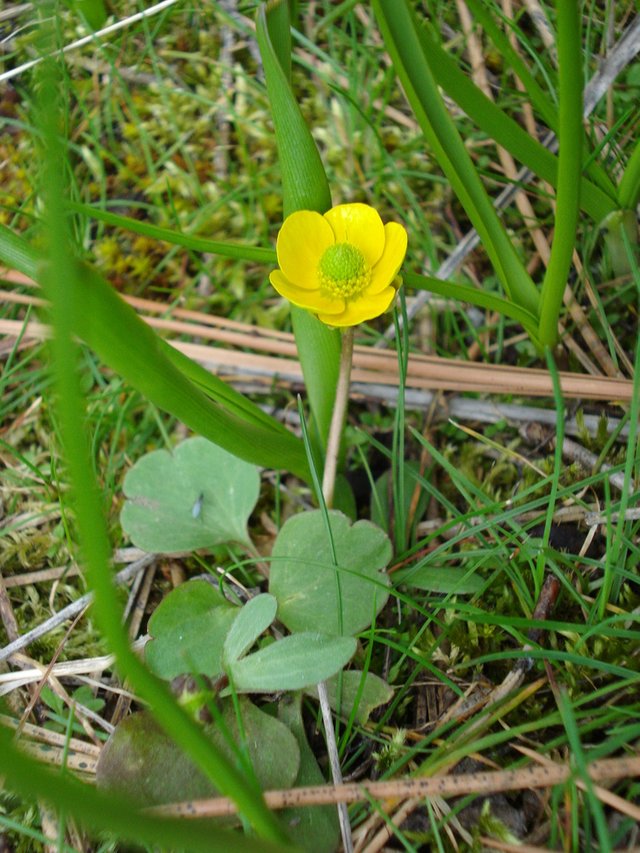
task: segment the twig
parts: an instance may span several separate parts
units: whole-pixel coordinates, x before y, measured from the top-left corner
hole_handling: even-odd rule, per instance
[[[90,592],[69,605],[32,630],[23,635],[0,650],[0,661],[6,660],[16,653],[51,631],[67,620],[74,617],[92,603],[94,594]],[[113,580],[118,585],[122,585],[135,576],[157,558],[155,554],[148,554],[120,571]]]
[[[138,21],[152,16],[175,4],[179,0],[164,0],[144,10],[112,24],[66,45],[62,48],[61,53],[63,54],[98,40],[104,36],[109,35]],[[0,74],[0,82],[18,76],[24,71],[37,65],[46,57],[38,57]]]
[[[268,807],[275,810],[315,805],[358,802],[373,798],[377,800],[440,796],[444,798],[473,794],[484,795],[501,792],[552,787],[567,782],[574,774],[574,769],[568,764],[551,763],[543,767],[531,766],[514,770],[486,771],[464,774],[450,774],[408,779],[327,786],[303,787],[265,792],[264,798]],[[192,818],[203,818],[235,815],[238,807],[230,798],[219,797],[155,807],[146,811],[156,815]],[[587,769],[592,782],[609,782],[640,777],[640,754],[592,762]]]

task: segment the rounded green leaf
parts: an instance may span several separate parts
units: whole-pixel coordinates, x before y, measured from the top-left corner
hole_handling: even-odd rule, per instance
[[[312,633],[299,633],[287,637],[233,663],[229,669],[234,689],[241,692],[276,692],[284,690],[297,690],[310,686],[326,679],[340,670],[348,662],[355,652],[357,643],[353,637],[334,637]]]
[[[269,589],[278,601],[278,617],[291,631],[316,630],[324,633],[350,635],[367,628],[387,601],[389,581],[384,569],[392,557],[391,543],[383,530],[368,521],[359,521],[352,525],[347,517],[336,511],[329,512],[331,531],[338,566],[333,563],[333,553],[322,511],[317,510],[291,517],[281,529],[273,547]]]
[[[165,450],[157,450],[143,456],[125,476],[124,491],[127,498],[121,513],[121,525],[135,545],[147,551],[168,553],[194,550],[228,542],[248,542],[247,521],[257,501],[259,490],[259,474],[257,468],[201,437],[194,437],[183,442],[171,453]]]
[[[213,677],[222,672],[222,651],[225,638],[238,612],[237,608],[229,603],[218,590],[205,580],[192,580],[180,586],[167,595],[149,620],[149,631],[152,638],[145,648],[145,659],[155,675],[168,680],[185,673],[202,674]]]
[[[219,792],[215,787],[160,727],[149,712],[141,712],[124,719],[117,727],[102,751],[97,770],[97,786],[124,794],[135,803],[144,806],[216,796]],[[257,781],[262,789],[289,788],[297,777],[300,761],[300,751],[295,737],[284,723],[261,711],[246,698],[239,698],[242,734],[233,704],[230,700],[224,701],[221,710],[222,727],[212,724],[205,727],[206,733],[230,761],[237,761],[239,745],[245,740]]]

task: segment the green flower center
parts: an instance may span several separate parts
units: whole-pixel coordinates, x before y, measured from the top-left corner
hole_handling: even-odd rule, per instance
[[[344,242],[332,245],[323,254],[318,265],[318,273],[321,291],[328,295],[333,297],[352,298],[359,295],[367,286],[371,279],[371,271],[361,251],[352,244]]]

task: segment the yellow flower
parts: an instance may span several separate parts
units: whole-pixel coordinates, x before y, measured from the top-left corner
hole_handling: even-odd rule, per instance
[[[270,282],[279,293],[295,305],[317,314],[321,322],[338,327],[352,326],[380,315],[388,309],[401,282],[397,275],[407,250],[407,233],[402,226],[394,222],[383,224],[375,208],[359,203],[337,205],[323,215],[312,211],[304,210],[293,213],[284,221],[277,238],[277,254],[279,269],[270,273]]]

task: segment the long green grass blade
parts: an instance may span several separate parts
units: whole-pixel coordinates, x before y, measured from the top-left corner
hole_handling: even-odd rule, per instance
[[[61,167],[66,154],[59,131],[62,108],[62,77],[54,60],[45,60],[38,76],[37,123],[41,130],[42,151],[41,190],[44,203],[48,263],[41,278],[49,301],[48,311],[53,333],[50,345],[51,367],[57,395],[56,410],[72,488],[75,516],[87,577],[95,596],[94,611],[97,623],[115,654],[122,675],[129,679],[134,689],[149,702],[158,721],[221,791],[232,797],[246,818],[263,837],[276,843],[287,843],[287,837],[277,820],[267,808],[260,794],[214,744],[173,698],[167,686],[150,673],[131,650],[110,568],[111,549],[101,510],[102,499],[92,465],[88,437],[84,423],[84,403],[78,373],[78,347],[74,339],[79,327],[96,336],[98,345],[118,357],[134,329],[128,326],[128,309],[113,318],[109,303],[91,301],[95,293],[115,296],[115,306],[126,307],[97,275],[87,277],[83,267],[74,261],[64,209],[65,169]],[[134,361],[132,369],[140,372],[158,388],[162,384],[145,363],[146,349],[134,344],[128,354]],[[115,318],[126,324],[109,339],[109,325]],[[183,380],[186,387],[180,390],[187,394],[188,380]]]
[[[549,94],[539,84],[518,52],[513,46],[506,34],[496,23],[487,6],[478,0],[468,0],[467,4],[474,18],[480,23],[482,32],[488,36],[498,50],[503,61],[521,81],[529,99],[534,108],[543,119],[549,128],[556,131],[558,118]]]
[[[520,306],[496,294],[459,283],[447,281],[430,276],[426,276],[413,273],[403,273],[403,281],[406,287],[428,291],[450,298],[499,312],[504,316],[519,322],[535,340],[537,333],[537,320],[535,316]]]
[[[287,44],[290,44],[286,2],[263,4],[258,11],[256,32],[264,67],[268,94],[271,106],[279,158],[282,174],[284,216],[303,208],[323,213],[331,207],[331,197],[326,175],[316,145],[303,117],[288,80],[290,61],[285,55]],[[311,410],[315,434],[324,448],[328,434],[339,368],[340,348],[339,332],[329,328],[307,311],[292,306],[293,327]],[[272,33],[276,36],[276,47],[272,41]]]
[[[489,98],[461,71],[456,63],[440,45],[431,27],[425,27],[420,30],[420,37],[424,47],[424,54],[437,82],[477,125],[492,139],[511,153],[513,157],[555,188],[557,182],[558,158],[528,133]],[[618,206],[615,198],[608,195],[598,186],[582,176],[580,184],[580,196],[581,206],[596,223],[600,222]]]
[[[188,249],[200,252],[214,254],[226,257],[268,264],[273,264],[277,258],[274,249],[239,245],[231,242],[216,241],[153,225],[147,222],[134,219],[103,210],[94,206],[70,201],[66,206],[72,211],[83,214],[93,219],[136,233]]]
[[[520,260],[495,211],[455,126],[444,105],[418,35],[418,26],[407,0],[373,0],[373,5],[386,46],[392,58],[395,69],[430,147],[479,234],[493,266],[507,294],[522,307],[535,315],[538,310],[538,291]]]
[[[550,95],[539,86],[518,52],[511,44],[507,36],[496,23],[487,7],[477,0],[469,0],[468,5],[474,16],[480,23],[483,30],[493,42],[505,62],[520,79],[531,103],[552,130],[558,132],[559,118]],[[605,195],[611,199],[616,199],[616,188],[604,170],[594,158],[584,155],[585,169],[591,180],[593,186],[598,186]]]
[[[575,244],[579,210],[579,181],[581,170],[584,134],[582,120],[583,88],[582,77],[581,32],[579,10],[575,0],[564,0],[557,7],[559,86],[559,156],[554,238],[541,292],[539,338],[542,345],[552,347],[557,339],[559,315]]]
[[[618,193],[619,203],[622,210],[635,210],[640,200],[640,141],[638,141],[626,166],[619,185]]]

